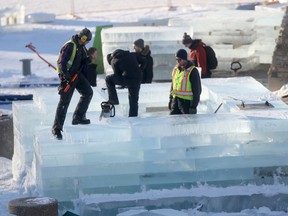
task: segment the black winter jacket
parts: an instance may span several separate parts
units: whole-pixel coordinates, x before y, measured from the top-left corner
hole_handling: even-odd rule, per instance
[[[142,73],[142,83],[152,83],[153,75],[153,58],[152,58],[150,49],[149,45],[145,45],[143,51],[142,50],[141,55],[145,58],[146,62],[145,68],[143,68]]]
[[[72,54],[74,45],[72,42],[68,43],[64,46],[62,48],[60,52],[60,56],[59,61],[61,69],[63,72],[65,74],[69,72],[69,73],[72,77],[77,71],[81,70],[82,66],[85,65],[88,58],[87,54],[87,50],[85,46],[78,43],[78,36],[76,35],[75,34],[72,38],[76,45],[76,52],[74,60],[72,65],[68,71],[67,66],[67,64]]]
[[[137,55],[133,54],[128,51],[120,50],[122,49],[117,49],[110,55],[108,55],[107,59],[108,61],[111,65],[115,75],[122,76],[126,81],[128,85],[140,85],[141,81],[141,70],[137,59]]]
[[[86,65],[85,65],[82,71],[83,74],[89,82],[91,86],[96,87],[97,85],[97,64],[89,63]]]

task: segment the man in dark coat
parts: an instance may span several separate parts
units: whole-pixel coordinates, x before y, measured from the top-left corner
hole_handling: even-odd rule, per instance
[[[85,65],[83,69],[83,73],[86,78],[89,82],[92,87],[96,87],[97,85],[97,63],[98,53],[96,48],[94,47],[90,47],[87,52],[89,57],[89,58],[86,65]]]
[[[61,82],[59,86],[60,101],[59,101],[56,112],[53,126],[52,127],[52,133],[57,139],[61,140],[63,127],[67,112],[75,87],[81,96],[73,115],[72,125],[83,124],[90,124],[90,120],[86,118],[86,113],[91,100],[93,95],[93,91],[88,81],[82,73],[83,66],[87,64],[88,57],[87,52],[85,45],[88,44],[92,37],[90,30],[85,28],[75,35],[68,41],[64,44],[60,51],[59,57],[57,61],[57,69],[59,77]],[[77,79],[74,81],[72,81],[72,77],[77,73],[78,73]],[[64,91],[68,84],[70,87],[68,91]]]
[[[138,116],[138,104],[139,94],[141,82],[141,72],[137,58],[137,55],[120,49],[116,49],[113,53],[107,55],[107,62],[111,65],[114,73],[105,77],[107,78],[105,79],[108,91],[109,102],[115,105],[119,104],[118,96],[116,90],[115,85],[119,85],[124,86],[128,88],[129,106],[130,106],[129,113],[129,117]]]
[[[140,38],[139,40],[134,41],[134,48],[135,52],[145,58],[145,65],[141,65],[142,75],[142,79],[141,83],[152,83],[153,77],[153,59],[151,55],[151,51],[149,45],[144,45],[144,40]]]

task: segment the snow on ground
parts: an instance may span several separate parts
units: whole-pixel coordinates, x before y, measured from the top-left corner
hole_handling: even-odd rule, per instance
[[[89,27],[93,33],[96,25],[113,22],[134,22],[140,20],[159,19],[163,18],[180,17],[186,19],[192,19],[199,11],[216,10],[215,5],[220,5],[222,9],[228,8],[233,9],[239,4],[252,3],[257,2],[253,0],[203,0],[199,1],[179,0],[141,0],[130,0],[114,1],[110,0],[102,1],[97,0],[93,1],[87,0],[64,1],[52,0],[47,1],[41,0],[12,0],[8,1],[1,1],[0,6],[0,11],[5,8],[12,7],[19,3],[24,5],[26,14],[33,13],[52,13],[56,15],[56,19],[53,23],[35,24],[26,24],[15,26],[0,27],[0,78],[2,85],[10,86],[26,79],[22,74],[22,64],[21,59],[33,59],[31,65],[32,76],[29,78],[35,78],[35,80],[44,79],[57,79],[57,75],[53,69],[49,67],[31,51],[24,46],[32,42],[39,52],[50,62],[54,64],[57,58],[59,49],[63,43],[67,41],[71,36],[84,27]],[[0,158],[0,216],[10,215],[7,212],[7,204],[11,199],[18,198],[25,195],[25,190],[19,186],[22,184],[13,181],[12,174],[11,161],[4,158]],[[248,193],[262,193],[267,194],[284,193],[288,193],[286,186],[280,184],[271,186],[251,186],[243,188],[241,186],[228,188],[225,193],[239,194]],[[224,192],[219,189],[213,189],[204,185],[197,189],[185,191],[187,193],[204,194],[208,196],[213,196]],[[252,211],[248,214],[244,212],[240,215],[247,215],[251,214],[256,215],[288,215],[283,212],[272,212],[268,209],[264,207]],[[168,5],[177,6],[175,10],[167,11]],[[21,90],[17,89],[8,89],[9,92],[17,93]],[[206,215],[195,210],[191,215]],[[283,87],[283,91],[287,93],[287,87]],[[0,89],[0,91],[5,93],[6,89]],[[75,15],[77,19],[73,18],[71,14]],[[278,96],[284,95],[278,92]],[[184,192],[179,190],[179,194]],[[103,83],[102,79],[99,83]]]

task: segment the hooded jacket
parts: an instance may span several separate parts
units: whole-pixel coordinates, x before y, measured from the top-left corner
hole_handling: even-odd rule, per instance
[[[144,69],[143,67],[142,74],[142,83],[151,83],[153,78],[153,58],[152,58],[150,49],[149,45],[145,45],[143,50],[140,54],[146,59],[146,64]]]
[[[141,81],[141,70],[139,67],[138,63],[137,56],[133,54],[128,51],[120,50],[122,49],[118,49],[113,52],[113,53],[108,55],[107,58],[109,64],[111,65],[115,75],[122,76],[126,81],[128,85],[140,85]]]
[[[201,39],[194,39],[192,43],[190,47],[189,46],[190,52],[189,56],[194,66],[199,67],[201,67],[201,74],[207,75],[206,74],[210,72],[208,71],[207,70],[207,59],[205,50],[203,46],[205,45],[202,41]]]

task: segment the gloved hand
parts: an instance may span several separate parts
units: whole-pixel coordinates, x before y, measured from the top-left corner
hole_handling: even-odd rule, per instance
[[[72,78],[69,72],[65,74],[63,74],[63,78],[68,81],[70,81]]]
[[[168,109],[171,110],[172,103],[172,99],[170,99],[168,105]]]
[[[58,87],[58,94],[60,95],[65,94],[64,91],[65,87],[66,89],[67,83],[65,82],[61,82],[59,86]]]
[[[197,114],[197,108],[190,107],[189,110],[189,114]]]

